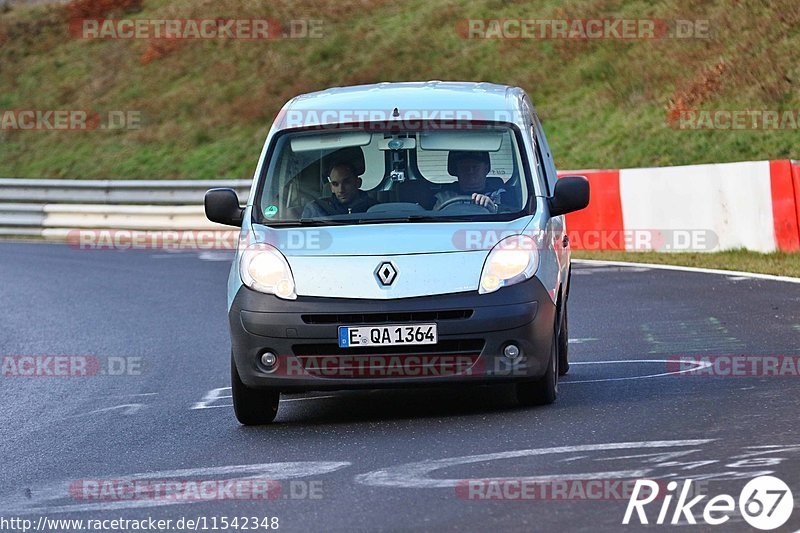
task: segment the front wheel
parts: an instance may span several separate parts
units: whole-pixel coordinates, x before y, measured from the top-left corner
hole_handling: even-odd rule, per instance
[[[559,363],[558,348],[558,337],[554,331],[551,346],[549,363],[545,373],[542,377],[534,381],[530,381],[520,382],[516,384],[516,394],[518,402],[523,406],[534,406],[551,404],[556,400],[558,392],[558,378],[559,374],[558,367]]]
[[[236,417],[242,425],[262,425],[271,423],[275,418],[277,413],[280,395],[278,391],[267,389],[257,389],[246,386],[241,380],[232,355],[231,358],[231,383],[233,404]]]

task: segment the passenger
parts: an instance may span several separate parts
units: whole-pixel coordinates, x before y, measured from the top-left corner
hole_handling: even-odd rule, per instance
[[[328,178],[331,191],[331,195],[313,201],[306,205],[302,214],[302,218],[310,218],[353,213],[362,213],[377,203],[365,192],[360,189],[362,181],[357,175],[355,168],[351,163],[336,163],[331,169]]]
[[[436,200],[433,209],[437,209],[446,201],[459,196],[471,196],[473,203],[495,210],[501,205],[501,195],[507,191],[503,188],[493,188],[487,185],[487,175],[490,169],[490,160],[488,152],[474,151],[450,152],[448,168],[459,178],[457,182],[444,185],[441,191],[434,196]]]

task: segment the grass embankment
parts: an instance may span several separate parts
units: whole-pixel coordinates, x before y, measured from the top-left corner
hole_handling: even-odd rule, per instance
[[[711,253],[676,253],[642,252],[588,251],[574,251],[572,257],[576,259],[586,259],[674,265],[746,272],[752,272],[800,278],[800,253],[775,253],[765,254],[741,250]]]
[[[142,113],[141,129],[126,131],[58,132],[0,131],[0,175],[21,177],[116,178],[246,178],[251,176],[261,143],[277,110],[291,96],[332,86],[400,80],[477,80],[518,85],[529,91],[540,110],[559,169],[615,168],[798,157],[797,131],[688,131],[669,126],[667,112],[682,107],[702,109],[800,109],[800,61],[800,13],[795,0],[759,1],[688,0],[678,3],[665,2],[576,0],[565,7],[560,1],[502,2],[495,0],[389,1],[375,0],[274,0],[267,3],[226,0],[80,0],[93,9],[121,2],[135,9],[107,15],[134,18],[274,18],[284,21],[309,18],[322,20],[322,38],[257,41],[216,41],[80,40],[69,36],[69,7],[14,6],[0,16],[0,109],[39,109],[130,110]],[[455,29],[466,18],[588,19],[601,18],[708,19],[711,31],[710,39],[604,40],[464,40]]]

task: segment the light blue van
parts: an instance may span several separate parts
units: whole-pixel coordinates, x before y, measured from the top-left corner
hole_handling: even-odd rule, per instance
[[[211,221],[243,228],[228,282],[228,308],[232,344],[231,371],[233,403],[238,420],[245,425],[270,423],[276,415],[281,393],[314,390],[515,382],[518,400],[524,405],[549,404],[557,398],[558,377],[567,371],[570,250],[563,215],[588,205],[589,183],[580,175],[558,179],[552,156],[531,100],[522,89],[494,84],[432,81],[334,88],[293,98],[282,108],[263,145],[247,205],[242,208],[233,189],[212,189],[205,195],[205,212]]]

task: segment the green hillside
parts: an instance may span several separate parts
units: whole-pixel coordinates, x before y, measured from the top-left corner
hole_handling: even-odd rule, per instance
[[[673,2],[595,0],[519,2],[495,0],[445,1],[296,0],[242,1],[222,0],[83,0],[70,6],[13,6],[0,13],[0,110],[35,109],[125,110],[139,112],[142,122],[138,129],[111,131],[20,131],[0,128],[0,176],[94,178],[250,178],[267,129],[280,106],[291,96],[332,86],[403,80],[480,80],[521,86],[531,94],[545,125],[559,169],[612,168],[800,157],[800,129],[743,131],[679,129],[667,117],[679,108],[785,110],[800,110],[800,4],[795,0],[769,2],[700,0]],[[83,40],[71,37],[67,22],[75,15],[139,18],[272,18],[282,20],[321,19],[321,38],[219,41]],[[492,40],[463,38],[456,29],[467,18],[583,19],[600,18],[708,19],[710,38],[613,40]]]

